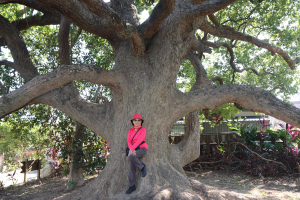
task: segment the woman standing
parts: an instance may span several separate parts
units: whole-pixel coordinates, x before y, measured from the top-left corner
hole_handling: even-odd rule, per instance
[[[145,141],[146,134],[146,130],[142,125],[144,121],[141,115],[137,113],[135,114],[134,114],[131,120],[133,127],[129,129],[128,134],[127,141],[129,150],[128,157],[130,164],[129,177],[128,175],[129,181],[129,188],[126,192],[126,194],[130,194],[136,189],[135,185],[136,181],[136,169],[137,167],[140,171],[141,169],[142,177],[145,177],[147,173],[146,170],[146,165],[138,160],[140,159],[146,155],[148,148],[148,146]]]

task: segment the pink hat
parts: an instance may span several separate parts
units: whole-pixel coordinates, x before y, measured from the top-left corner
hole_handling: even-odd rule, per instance
[[[137,113],[135,114],[134,114],[131,120],[138,119],[139,119],[143,120],[141,114]]]

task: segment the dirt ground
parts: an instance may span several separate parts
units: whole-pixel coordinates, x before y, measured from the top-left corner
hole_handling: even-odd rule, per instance
[[[0,192],[0,200],[29,200],[27,199],[34,200],[52,200],[58,197],[61,197],[71,192],[76,189],[71,183],[67,188],[68,181],[67,177],[63,175],[58,175],[60,176],[42,178],[41,180],[35,180],[29,181],[24,184],[13,185],[6,188]],[[83,186],[93,179],[97,177],[97,175],[93,176],[85,177],[85,181]]]
[[[227,200],[237,200],[241,199],[254,200],[262,199],[273,200],[300,200],[300,175],[294,176],[287,176],[279,178],[269,177],[256,177],[247,175],[241,172],[216,171],[206,170],[193,172],[185,171],[190,180],[196,180],[200,182],[205,188],[208,193],[208,199]]]
[[[237,200],[242,199],[255,200],[259,199],[280,200],[300,200],[300,175],[294,176],[289,176],[278,178],[269,178],[248,176],[244,173],[238,172],[231,173],[226,171],[220,171],[201,170],[197,171],[186,171],[188,177],[191,181],[196,180],[201,182],[201,187],[204,187],[207,192],[206,195],[208,200]],[[5,190],[0,191],[0,200],[17,199],[23,200],[27,199],[36,200],[50,200],[66,195],[77,188],[69,189],[66,185],[68,182],[66,176],[59,176],[57,177],[50,177],[39,180],[30,181],[25,184],[12,186],[5,188]],[[85,177],[85,184],[86,184],[97,176]]]

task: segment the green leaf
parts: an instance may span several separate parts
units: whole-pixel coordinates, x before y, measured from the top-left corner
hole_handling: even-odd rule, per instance
[[[262,144],[264,145],[264,146],[269,149],[272,149],[276,146],[270,143],[266,142]]]
[[[284,130],[280,130],[282,131],[279,131],[279,134],[281,138],[286,138],[287,136],[286,132]]]
[[[281,146],[283,145],[275,144],[274,146],[277,150],[282,151],[285,149]]]
[[[227,148],[223,146],[222,147],[220,144],[219,149],[221,152],[226,152],[227,150]]]
[[[267,141],[271,141],[272,137],[273,136],[268,135],[264,137],[263,136],[263,140]]]

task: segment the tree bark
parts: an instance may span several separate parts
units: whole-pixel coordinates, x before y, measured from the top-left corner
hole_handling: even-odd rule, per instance
[[[68,179],[69,182],[75,182],[76,184],[76,186],[81,186],[84,182],[84,180],[82,172],[82,164],[83,160],[82,155],[82,151],[83,143],[79,141],[82,141],[84,135],[85,127],[81,124],[77,122],[76,123],[76,130],[74,133],[74,137],[72,142],[71,149],[72,153],[70,157],[70,162],[69,166],[70,172]]]
[[[96,133],[104,138],[110,145],[110,158],[103,172],[91,183],[71,193],[65,195],[62,199],[202,199],[185,175],[182,166],[198,157],[200,147],[198,113],[193,111],[201,109],[214,109],[225,103],[237,103],[249,110],[262,112],[276,117],[296,126],[300,126],[300,110],[279,100],[268,92],[252,86],[244,85],[230,85],[212,86],[197,54],[193,50],[199,53],[211,51],[206,45],[200,42],[195,43],[195,33],[198,28],[213,35],[248,42],[267,49],[273,53],[281,55],[292,68],[299,59],[292,60],[283,50],[244,34],[216,27],[207,22],[204,16],[211,14],[231,4],[235,0],[220,0],[202,1],[198,0],[176,1],[161,0],[159,5],[163,4],[168,13],[155,13],[165,9],[156,8],[152,20],[139,26],[134,0],[112,0],[110,6],[99,1],[85,0],[43,0],[29,1],[25,2],[39,2],[44,6],[58,11],[81,29],[109,40],[113,47],[115,59],[113,70],[107,71],[96,66],[86,65],[64,65],[47,74],[39,75],[33,65],[25,44],[20,35],[20,31],[0,15],[0,24],[6,29],[0,29],[0,33],[5,38],[5,42],[11,50],[14,60],[14,67],[27,82],[21,87],[1,97],[0,102],[0,118],[24,106],[37,103],[42,103],[58,108],[76,121],[90,128]],[[138,172],[137,190],[130,195],[125,195],[129,166],[125,155],[127,132],[131,125],[130,120],[133,114],[139,112],[145,120],[143,125],[147,130],[146,141],[149,147],[148,153],[142,160],[147,166],[148,175],[141,179]],[[103,84],[111,89],[113,98],[111,102],[101,105],[84,100],[71,82],[75,80],[84,80],[97,84]],[[180,92],[176,86],[176,80],[181,63],[186,56],[193,65],[197,74],[197,80],[191,91],[187,93]],[[187,115],[187,134],[182,142],[177,145],[169,145],[168,134],[173,124],[179,119]],[[145,37],[150,37],[146,49],[144,42]],[[62,45],[63,53],[69,54],[66,48]],[[0,3],[8,3],[8,1],[2,0]],[[99,9],[105,13],[98,13]]]
[[[192,112],[185,116],[185,132],[184,137],[182,141],[176,145],[174,145],[174,147],[177,151],[179,155],[177,157],[178,161],[180,162],[182,167],[198,158],[200,155],[200,132],[199,115],[199,111],[197,110]]]
[[[84,182],[82,171],[82,149],[83,145],[82,141],[84,133],[85,128],[84,125],[83,125],[78,122],[76,122],[76,129],[74,133],[74,137],[72,141],[70,150],[71,152],[69,165],[70,173],[68,178],[69,182],[73,182],[76,183],[76,186],[81,186]],[[65,16],[62,16],[61,19],[59,33],[58,37],[59,45],[60,52],[59,53],[60,63],[64,65],[70,65],[71,63],[70,53],[71,51],[71,47],[69,43],[69,35],[71,23]],[[73,187],[73,185],[69,183],[68,187]]]

